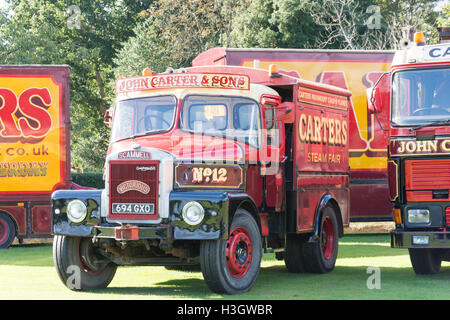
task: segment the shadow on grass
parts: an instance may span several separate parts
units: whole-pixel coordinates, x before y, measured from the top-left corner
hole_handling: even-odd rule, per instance
[[[410,299],[450,299],[450,267],[444,267],[440,274],[425,276],[415,275],[411,267],[398,268],[388,267],[380,268],[380,289],[369,289],[368,284],[369,276],[366,265],[353,267],[343,266],[336,267],[334,271],[326,274],[312,274],[306,273],[296,274],[288,273],[284,266],[277,265],[262,268],[256,283],[250,292],[237,295],[222,295],[211,292],[204,281],[198,278],[191,278],[173,279],[156,283],[152,286],[144,287],[109,287],[103,290],[88,291],[97,294],[128,295],[138,295],[151,298],[198,299],[257,300],[300,300],[333,299],[347,300],[362,299],[391,299],[395,300]]]
[[[202,299],[214,297],[220,297],[223,295],[218,295],[210,291],[203,279],[193,278],[185,278],[181,279],[172,279],[167,281],[156,283],[155,285],[146,287],[109,287],[100,291],[92,291],[92,292],[104,294],[133,295],[151,296],[172,297],[181,299],[185,298]]]
[[[408,254],[406,249],[393,249],[389,247],[389,238],[386,234],[378,235],[350,235],[340,239],[339,254],[338,259],[365,257],[396,256]],[[31,243],[27,244],[17,245],[12,246],[8,249],[0,250],[0,265],[23,266],[33,266],[40,267],[53,266],[52,247],[52,243]],[[262,261],[275,261],[275,254],[265,254]]]

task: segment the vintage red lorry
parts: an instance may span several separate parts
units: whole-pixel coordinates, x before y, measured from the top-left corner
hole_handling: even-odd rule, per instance
[[[377,114],[379,106],[383,104],[391,106],[389,153],[388,167],[389,171],[390,198],[394,205],[394,217],[396,228],[391,231],[391,247],[396,248],[408,248],[413,269],[418,274],[432,274],[440,271],[441,262],[450,260],[450,136],[450,28],[442,28],[440,37],[448,40],[436,45],[425,45],[423,33],[416,33],[414,42],[404,41],[404,49],[397,51],[393,60],[391,71],[384,76],[372,90],[373,113]]]
[[[275,64],[281,69],[296,77],[320,83],[329,84],[343,88],[352,92],[350,111],[349,129],[351,206],[350,211],[351,222],[363,222],[392,221],[392,205],[389,198],[389,192],[387,162],[387,147],[389,139],[389,105],[384,104],[380,106],[377,114],[372,114],[368,108],[366,90],[372,87],[382,74],[389,70],[395,51],[337,50],[307,49],[227,48],[214,48],[200,54],[193,62],[193,66],[210,65],[227,65],[268,68],[269,64]]]
[[[337,256],[339,240],[349,222],[349,124],[350,92],[337,87],[300,79],[281,72],[273,65],[268,69],[228,66],[206,66],[167,71],[161,74],[153,74],[147,69],[142,76],[119,79],[116,83],[117,98],[114,107],[106,114],[105,121],[112,126],[110,145],[106,157],[105,190],[59,190],[52,194],[54,247],[53,253],[57,271],[62,281],[68,288],[78,290],[106,287],[113,278],[118,265],[159,265],[175,268],[200,265],[205,280],[211,291],[233,294],[251,290],[259,272],[262,252],[276,252],[277,259],[284,260],[288,271],[323,273],[333,270]]]
[[[51,195],[55,190],[71,188],[70,167],[69,66],[47,66],[25,65],[12,66],[0,65],[0,248],[8,248],[14,239],[51,237]]]

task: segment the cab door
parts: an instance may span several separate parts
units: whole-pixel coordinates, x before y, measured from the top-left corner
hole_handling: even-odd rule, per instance
[[[277,112],[281,103],[281,97],[273,95],[263,95],[261,98],[261,104],[263,119],[263,146],[260,151],[261,174],[264,178],[264,183],[265,201],[266,207],[270,208],[276,211],[280,211],[283,205],[284,183],[284,174],[285,148],[285,133],[283,123],[278,120],[277,116]]]

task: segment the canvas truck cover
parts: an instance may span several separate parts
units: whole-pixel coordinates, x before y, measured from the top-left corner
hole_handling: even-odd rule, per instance
[[[62,66],[20,65],[16,66],[0,66],[0,201],[25,201],[43,199],[49,200],[52,192],[59,188],[66,188],[70,181],[69,114],[69,66]]]

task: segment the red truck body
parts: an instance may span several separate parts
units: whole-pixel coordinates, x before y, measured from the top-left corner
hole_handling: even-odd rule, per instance
[[[394,53],[393,51],[361,51],[327,50],[278,49],[214,48],[200,54],[193,62],[192,66],[211,65],[227,65],[268,68],[269,64],[275,64],[284,72],[293,76],[312,81],[336,86],[352,92],[349,129],[350,157],[349,161],[351,176],[350,180],[351,196],[350,216],[352,221],[392,221],[392,206],[389,200],[388,175],[387,168],[387,149],[389,133],[389,105],[382,105],[379,113],[375,115],[368,112],[366,94],[366,90],[375,84],[382,73],[389,70]]]
[[[51,205],[50,200],[52,192],[58,189],[66,189],[71,187],[70,168],[69,74],[68,66],[43,66],[19,65],[17,66],[0,66],[0,222],[0,248],[8,247],[16,236],[19,240],[26,238],[51,237]]]
[[[106,156],[105,190],[59,190],[52,195],[53,209],[54,257],[60,277],[67,286],[70,273],[65,266],[74,265],[80,267],[81,281],[77,289],[106,287],[111,281],[117,267],[123,265],[161,265],[172,268],[200,267],[207,284],[215,292],[233,294],[250,290],[259,272],[262,252],[275,252],[278,259],[284,260],[289,271],[323,273],[333,270],[337,256],[338,242],[349,222],[349,113],[351,93],[347,90],[286,75],[273,68],[269,70],[234,66],[200,66],[158,74],[147,71],[143,76],[120,79],[116,82],[117,99],[114,108],[107,113],[106,122],[112,125],[111,142]]]

